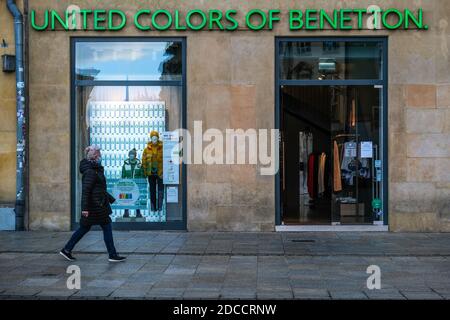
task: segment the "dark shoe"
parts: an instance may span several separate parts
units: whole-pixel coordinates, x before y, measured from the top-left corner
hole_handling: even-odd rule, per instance
[[[136,215],[137,218],[142,218],[143,217],[140,211],[138,211]]]
[[[63,249],[58,253],[61,255],[66,259],[69,261],[73,261],[77,260],[72,256],[72,254],[64,249]]]
[[[127,210],[125,210],[125,212],[123,216],[123,218],[129,218],[129,211]]]
[[[126,260],[126,257],[122,257],[118,255],[113,256],[109,257],[109,262],[122,262]]]

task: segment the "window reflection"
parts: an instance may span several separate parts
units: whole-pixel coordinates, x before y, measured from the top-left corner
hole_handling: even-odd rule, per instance
[[[76,47],[76,72],[77,80],[181,80],[182,68],[182,62],[181,43],[177,42],[117,42],[103,41],[101,42],[77,42]]]
[[[288,80],[334,80],[357,79],[382,79],[381,68],[382,44],[378,42],[342,42],[334,41],[312,42],[298,42],[286,41],[280,43],[281,79]]]

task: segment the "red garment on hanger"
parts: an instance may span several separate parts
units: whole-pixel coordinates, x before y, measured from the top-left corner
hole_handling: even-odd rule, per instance
[[[309,196],[312,198],[314,198],[315,190],[315,181],[314,177],[315,177],[314,171],[315,163],[315,155],[312,153],[311,153],[308,158],[308,171],[307,184]]]

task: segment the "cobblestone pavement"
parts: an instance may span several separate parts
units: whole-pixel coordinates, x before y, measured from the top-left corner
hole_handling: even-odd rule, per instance
[[[0,232],[0,299],[18,298],[37,299],[198,299],[450,299],[450,234],[396,233],[201,233],[137,231],[114,232],[116,247],[120,253],[128,256],[127,262],[116,264],[108,263],[101,232],[92,231],[79,243],[74,252],[77,262],[70,263],[57,254],[72,233],[62,232]],[[77,264],[81,270],[81,290],[68,290],[66,283],[69,276],[65,271],[70,264]],[[368,265],[378,265],[381,270],[381,290],[368,290],[366,283],[369,276],[366,272]]]

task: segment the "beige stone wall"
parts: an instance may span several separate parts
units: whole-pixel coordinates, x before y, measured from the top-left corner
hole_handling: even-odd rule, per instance
[[[15,199],[16,157],[16,110],[15,73],[5,73],[0,70],[0,178],[0,203],[10,204],[14,203]],[[0,48],[0,56],[4,54],[10,54],[14,55],[15,49],[13,22],[13,17],[6,8],[6,0],[0,0],[0,42],[4,39],[9,46],[6,48]]]
[[[430,29],[426,32],[404,31],[361,31],[352,33],[335,31],[315,32],[289,32],[286,19],[271,32],[240,30],[232,32],[140,32],[131,26],[119,33],[97,32],[42,32],[30,31],[31,166],[30,217],[32,229],[68,229],[70,225],[70,175],[69,171],[70,133],[70,85],[69,44],[71,35],[92,36],[187,36],[187,128],[192,129],[194,120],[202,120],[205,128],[273,128],[275,95],[274,86],[274,50],[275,36],[312,36],[389,35],[389,215],[391,231],[439,231],[450,230],[450,182],[449,171],[450,153],[449,110],[450,62],[449,56],[450,34],[450,2],[446,0],[379,1],[291,1],[287,0],[219,1],[126,1],[111,0],[94,2],[96,7],[121,9],[131,14],[139,8],[157,9],[162,7],[172,10],[176,8],[183,12],[193,8],[237,8],[244,12],[250,8],[274,9],[313,8],[366,7],[374,3],[385,6],[424,8]],[[274,230],[275,218],[275,178],[260,176],[256,166],[214,166],[192,165],[188,167],[188,198],[187,209],[189,230],[230,230],[263,231]],[[54,8],[61,11],[74,2],[82,8],[93,8],[92,1],[63,1],[33,0],[29,5],[35,9]]]
[[[429,33],[406,33],[390,38],[389,67],[390,67],[389,82],[389,211],[390,229],[394,231],[450,231],[450,133],[449,129],[450,117],[450,29],[449,25],[450,15],[450,1],[431,1],[429,10],[434,13],[430,15],[431,27]]]

